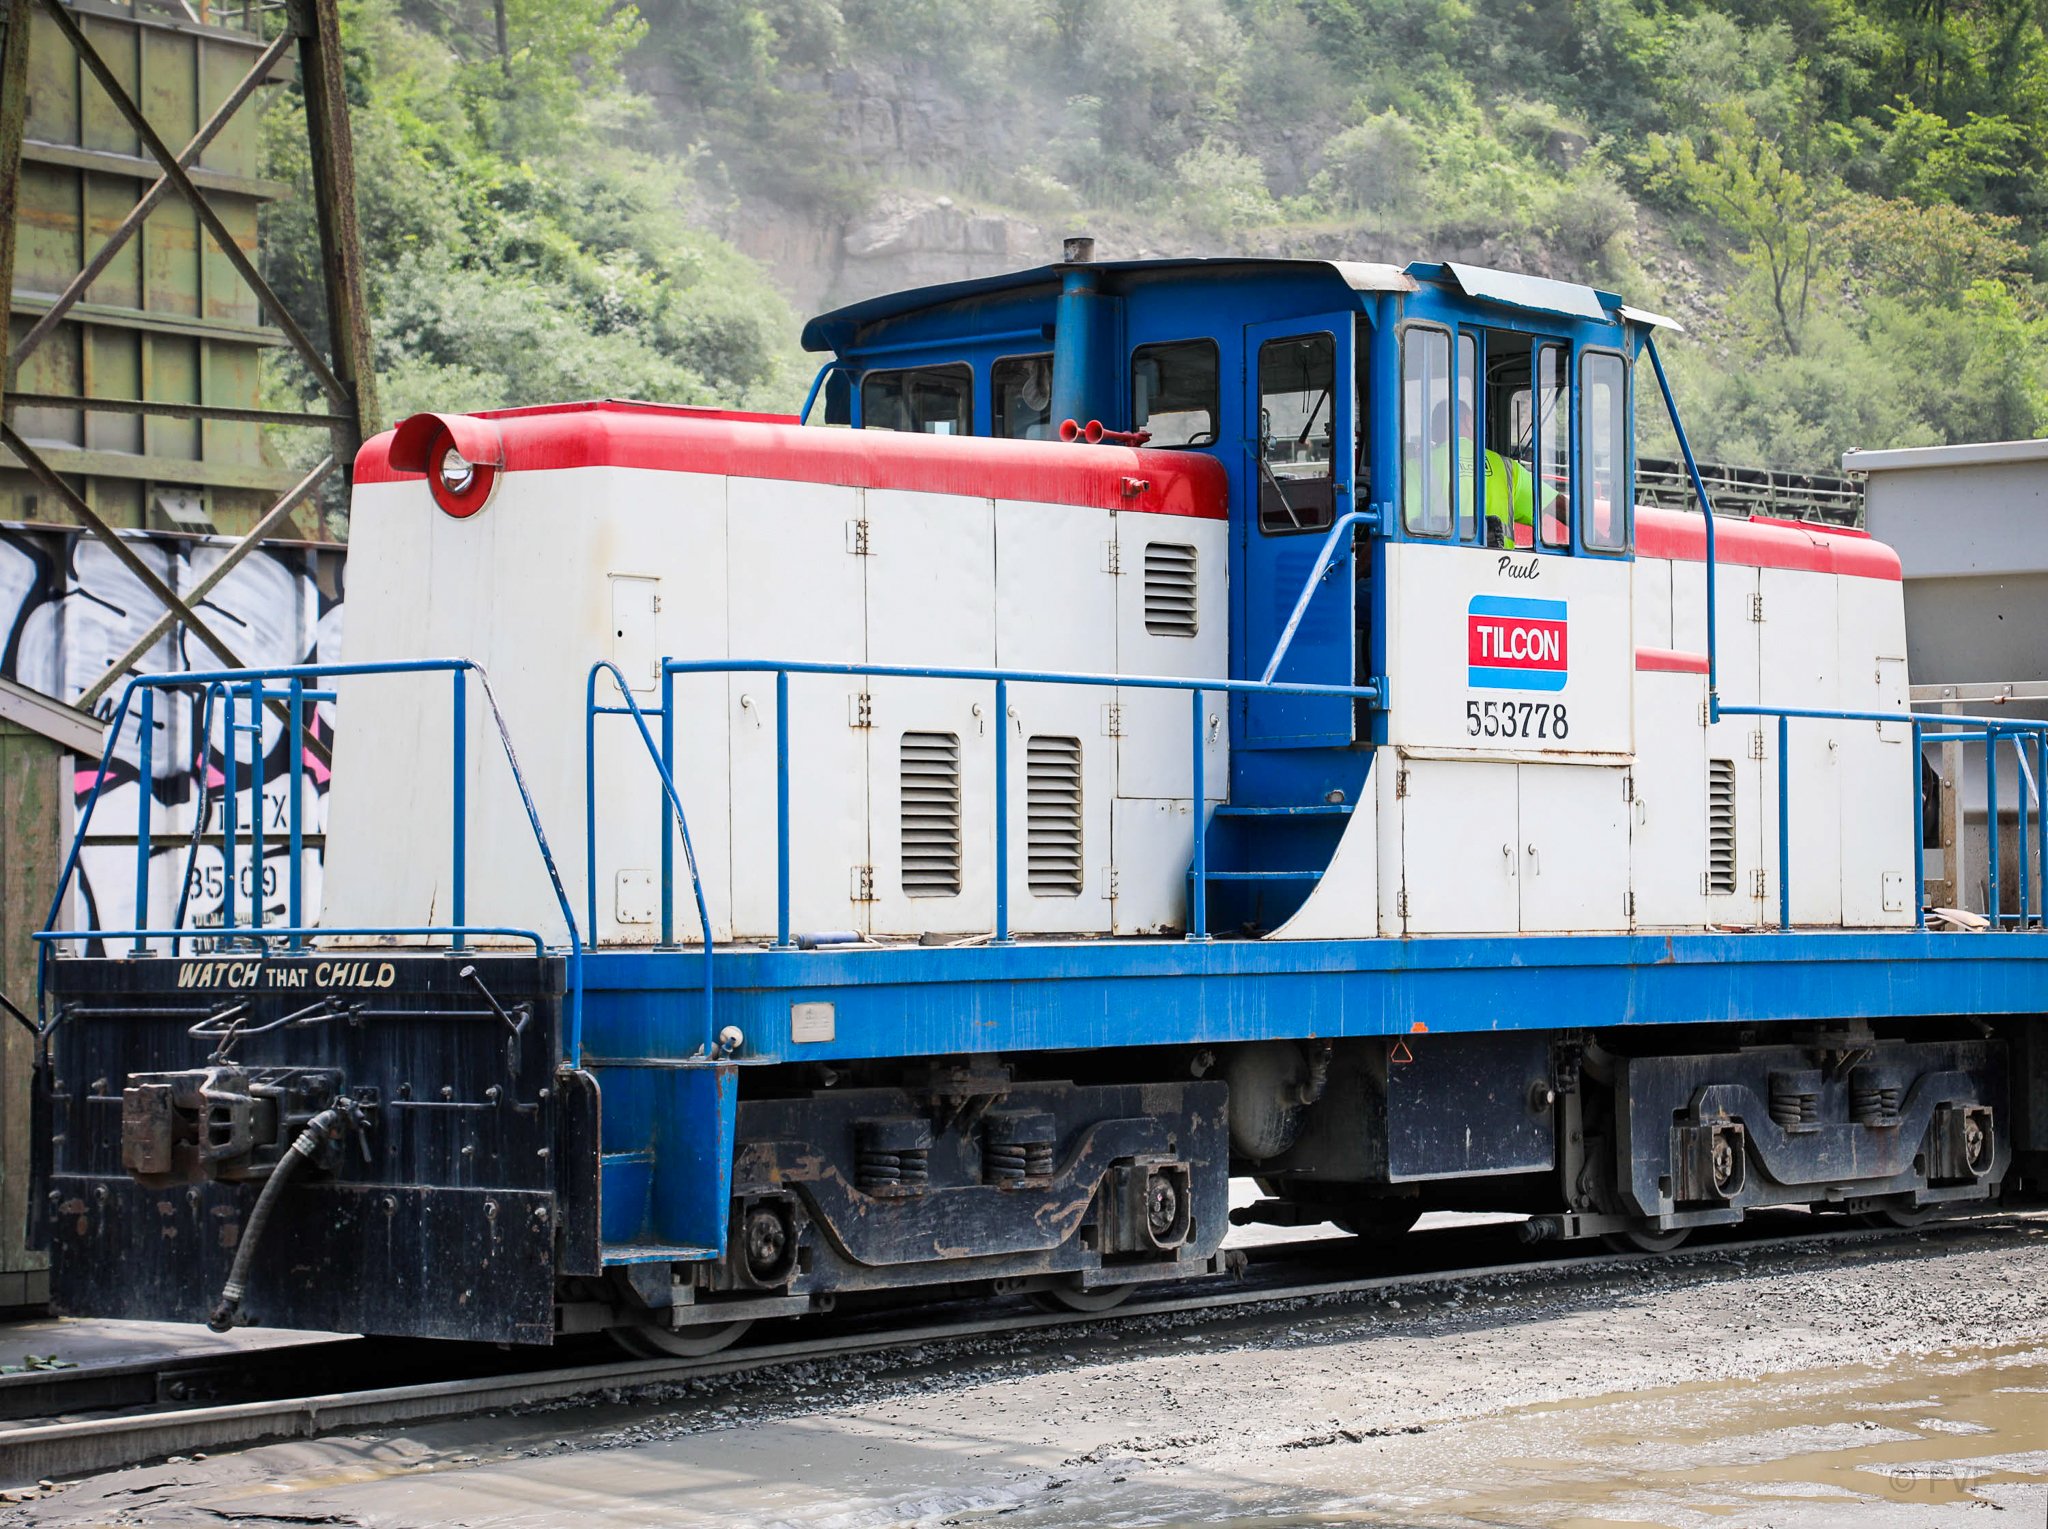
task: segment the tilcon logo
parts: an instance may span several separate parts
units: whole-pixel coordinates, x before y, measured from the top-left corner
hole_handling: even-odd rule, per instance
[[[1561,691],[1569,676],[1567,602],[1492,595],[1474,595],[1468,606],[1468,682],[1474,688]]]

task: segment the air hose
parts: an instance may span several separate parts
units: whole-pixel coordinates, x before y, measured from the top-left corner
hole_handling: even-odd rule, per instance
[[[230,1331],[246,1290],[246,1284],[262,1234],[276,1205],[298,1169],[317,1152],[325,1140],[339,1139],[350,1125],[355,1106],[347,1099],[338,1099],[334,1105],[312,1116],[266,1180],[244,1229],[222,1295],[206,1324],[214,1333]]]

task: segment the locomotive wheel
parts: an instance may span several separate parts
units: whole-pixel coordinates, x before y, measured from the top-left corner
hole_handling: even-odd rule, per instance
[[[1053,1313],[1097,1313],[1110,1310],[1124,1303],[1133,1293],[1135,1286],[1130,1284],[1085,1289],[1076,1284],[1062,1284],[1030,1292],[1028,1299],[1041,1310]]]
[[[1352,1202],[1334,1213],[1331,1218],[1335,1225],[1354,1236],[1375,1241],[1390,1241],[1404,1235],[1414,1227],[1423,1212],[1419,1200],[1365,1198]]]
[[[1611,1250],[1623,1253],[1636,1252],[1658,1254],[1671,1252],[1683,1244],[1690,1235],[1690,1228],[1679,1228],[1661,1232],[1645,1228],[1631,1228],[1624,1231],[1602,1234],[1600,1241]]]
[[[1931,1204],[1914,1207],[1902,1206],[1886,1206],[1864,1213],[1859,1219],[1867,1226],[1882,1229],[1909,1229],[1922,1226],[1935,1219],[1940,1213],[1940,1206]]]
[[[653,1359],[668,1358],[683,1359],[705,1357],[727,1349],[753,1326],[751,1319],[678,1330],[651,1325],[614,1327],[606,1330],[617,1346],[636,1357]]]

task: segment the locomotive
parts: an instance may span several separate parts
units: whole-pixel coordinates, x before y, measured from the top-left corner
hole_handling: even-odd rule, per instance
[[[800,417],[610,401],[407,418],[355,462],[346,661],[132,680],[99,773],[177,716],[215,744],[230,898],[218,924],[82,928],[70,866],[43,937],[36,1222],[66,1312],[534,1343],[602,1329],[641,1354],[708,1353],[758,1319],[826,1312],[842,1296],[994,1290],[1085,1310],[1222,1266],[1232,1177],[1258,1181],[1253,1220],[1338,1223],[1375,1247],[1435,1207],[1519,1212],[1530,1233],[1658,1250],[1775,1205],[1911,1220],[1989,1201],[2041,1172],[2048,1145],[2048,949],[2037,904],[2046,822],[2020,820],[2018,901],[1972,935],[1930,930],[1923,902],[1923,746],[1964,736],[2042,767],[2041,724],[1910,713],[1899,559],[1860,532],[1759,518],[1691,514],[1634,505],[1637,410],[1671,404],[1655,340],[1672,322],[1585,286],[1468,266],[1255,259],[1100,261],[1083,245],[1056,266],[869,299],[811,321],[803,342],[827,357]],[[332,718],[334,768],[322,822],[304,785],[308,740]],[[144,796],[137,886],[157,830]]]

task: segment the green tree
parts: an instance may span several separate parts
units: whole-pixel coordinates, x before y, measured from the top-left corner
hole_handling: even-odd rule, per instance
[[[1691,137],[1653,136],[1647,159],[1653,185],[1668,186],[1716,217],[1747,244],[1738,258],[1762,278],[1780,342],[1787,354],[1798,356],[1816,281],[1825,264],[1829,245],[1820,219],[1821,201],[1806,176],[1792,166],[1778,142],[1760,131],[1744,106],[1724,102],[1699,146]]]

